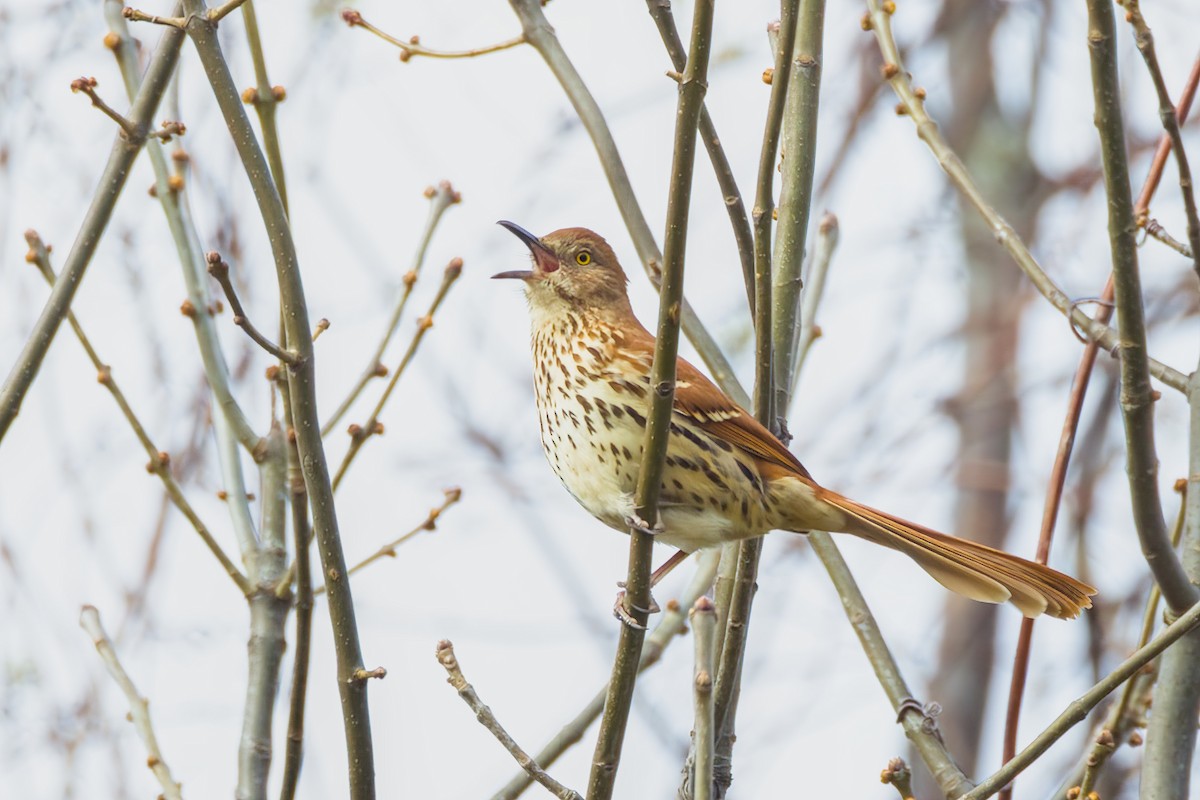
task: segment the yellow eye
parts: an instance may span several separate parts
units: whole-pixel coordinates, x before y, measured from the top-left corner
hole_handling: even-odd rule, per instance
[[[577,253],[575,259],[577,263],[582,266],[585,266],[591,263],[592,259],[591,255],[589,251],[584,250]]]

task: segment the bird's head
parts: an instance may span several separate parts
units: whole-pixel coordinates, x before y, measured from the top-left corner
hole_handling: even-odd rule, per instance
[[[524,281],[530,306],[551,312],[559,304],[596,309],[624,310],[628,308],[627,278],[612,249],[601,236],[586,228],[567,228],[558,230],[539,238],[513,222],[499,221],[501,225],[522,240],[531,251],[532,269],[502,272],[492,277],[498,279],[519,279]]]

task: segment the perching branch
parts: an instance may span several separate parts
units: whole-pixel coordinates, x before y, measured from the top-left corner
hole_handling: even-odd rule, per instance
[[[730,164],[706,106],[701,112],[699,123],[699,135],[708,153],[724,202],[733,231],[751,310],[754,308],[754,245],[753,234],[742,197]],[[659,0],[647,0],[647,9],[656,26],[676,72],[682,73],[686,64],[686,54],[675,23],[670,3]]]
[[[698,121],[706,89],[714,8],[712,0],[696,0],[688,57],[679,88],[671,174],[668,198],[663,272],[654,356],[650,376],[651,396],[634,499],[635,521],[631,521],[629,569],[623,606],[627,615],[637,623],[622,626],[588,784],[588,800],[608,800],[612,795],[636,679],[650,601],[650,582],[653,536],[640,521],[649,520],[651,526],[658,520],[658,498],[669,438],[675,386],[686,241]]]
[[[147,700],[141,696],[121,664],[108,636],[102,627],[97,609],[86,604],[81,610],[80,625],[92,638],[94,644],[109,673],[125,695],[130,707],[130,717],[138,734],[145,746],[148,754],[147,763],[163,790],[163,796],[168,800],[182,800],[180,784],[174,780],[164,759],[151,723]]]
[[[581,795],[555,780],[515,742],[499,722],[489,707],[483,703],[462,672],[450,641],[442,640],[437,647],[436,656],[438,661],[448,673],[447,681],[474,712],[478,720],[506,749],[528,775],[561,800],[584,800]]]

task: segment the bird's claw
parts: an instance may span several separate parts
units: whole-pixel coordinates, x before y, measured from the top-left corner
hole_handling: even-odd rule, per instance
[[[650,536],[656,536],[664,531],[661,522],[653,526],[640,517],[635,511],[629,515],[625,520],[628,527]]]
[[[648,627],[638,622],[629,612],[626,608],[626,594],[624,581],[618,581],[619,591],[616,597],[613,608],[613,615],[624,624],[632,629],[645,631]],[[648,608],[641,608],[629,602],[629,609],[643,613],[647,615],[660,612],[661,609],[651,594]]]

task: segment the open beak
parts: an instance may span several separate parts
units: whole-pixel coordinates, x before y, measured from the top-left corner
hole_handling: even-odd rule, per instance
[[[534,235],[520,226],[510,221],[502,220],[497,223],[511,232],[529,248],[534,260],[534,270],[518,270],[502,272],[492,276],[493,279],[519,279],[527,281],[555,271],[559,268],[558,256]]]

